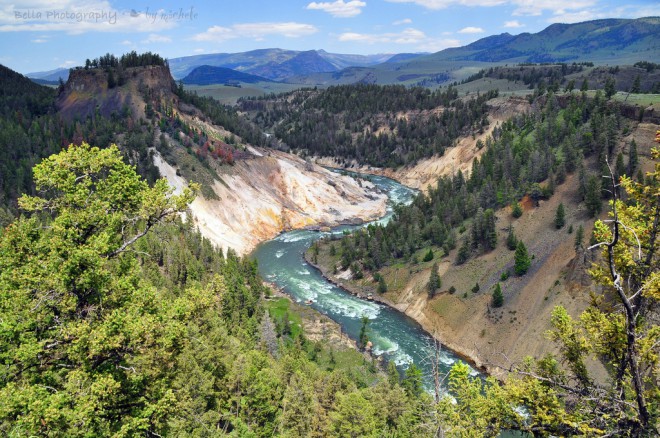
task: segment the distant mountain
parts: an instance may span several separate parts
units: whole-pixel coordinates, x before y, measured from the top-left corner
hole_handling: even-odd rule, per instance
[[[428,53],[401,53],[395,55],[383,62],[386,63],[394,63],[407,61],[421,56],[428,55]]]
[[[237,71],[229,68],[204,65],[192,70],[187,76],[182,79],[183,83],[188,84],[200,85],[219,84],[223,84],[239,82],[251,84],[261,82],[272,82],[271,80],[263,77]]]
[[[273,79],[281,79],[294,76],[302,76],[322,72],[334,72],[348,67],[363,66],[373,66],[386,61],[391,58],[394,54],[359,55],[330,53],[322,50],[299,51],[271,48],[235,53],[222,53],[199,55],[170,59],[169,64],[173,77],[177,79],[185,77],[194,69],[202,65],[224,67]]]
[[[362,67],[371,66],[386,62],[396,55],[392,54],[379,54],[367,55],[345,54],[339,54],[326,52],[325,50],[317,50],[316,52],[323,58],[336,67],[336,70],[339,70],[350,67]]]
[[[280,80],[297,75],[305,75],[324,72],[331,72],[339,70],[335,66],[320,56],[317,52],[312,50],[301,52],[292,58],[281,63],[270,62],[267,64],[246,70],[251,73],[271,79],[276,80]]]
[[[534,34],[524,33],[514,36],[507,33],[487,37],[463,47],[447,49],[428,56],[429,59],[441,61],[517,62],[563,62],[582,61],[622,63],[632,60],[655,59],[660,58],[660,17],[648,17],[637,19],[605,19],[572,24],[553,24],[542,31]]]
[[[68,80],[69,74],[69,68],[57,68],[57,69],[46,71],[40,72],[28,73],[26,76],[31,79],[38,79],[45,83],[59,83],[60,77],[64,81]]]

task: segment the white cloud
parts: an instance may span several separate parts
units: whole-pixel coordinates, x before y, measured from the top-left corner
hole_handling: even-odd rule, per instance
[[[129,40],[124,40],[120,43],[123,45],[128,46],[132,46],[133,44],[133,42]]]
[[[458,33],[465,34],[473,34],[482,33],[486,32],[482,28],[469,26],[462,29],[458,31]]]
[[[53,31],[71,34],[79,34],[89,32],[134,32],[139,33],[156,32],[177,26],[177,20],[165,19],[162,14],[168,12],[163,10],[125,11],[116,9],[106,0],[33,0],[18,4],[12,0],[0,0],[0,32],[16,32],[25,31],[48,32]],[[148,11],[150,16],[144,13]]]
[[[372,34],[351,32],[346,32],[339,35],[338,39],[342,42],[357,42],[367,44],[384,44],[415,45],[414,50],[427,51],[437,51],[449,47],[454,47],[460,45],[460,41],[453,39],[437,39],[429,37],[423,32],[417,29],[411,28],[407,28],[400,32]]]
[[[565,10],[561,10],[555,11],[554,15],[546,20],[550,23],[574,23],[584,21],[614,17],[629,18],[635,18],[655,16],[660,16],[660,6],[640,7],[636,5],[625,5],[609,10],[600,10],[588,9],[570,12]]]
[[[507,3],[507,0],[387,0],[388,2],[397,3],[413,3],[431,10],[438,10],[446,8],[453,5],[474,6],[495,6]]]
[[[326,12],[335,17],[340,17],[344,18],[357,16],[362,12],[361,8],[365,7],[368,3],[357,0],[353,0],[346,2],[343,0],[337,0],[334,2],[312,2],[307,5],[306,9],[311,10],[321,10]]]
[[[517,28],[524,27],[525,25],[520,23],[516,20],[511,20],[513,21],[507,21],[505,22],[503,27],[508,28]]]
[[[151,33],[153,34],[149,34],[148,38],[144,40],[141,41],[142,44],[159,43],[168,43],[173,41],[170,37]]]
[[[586,8],[595,5],[598,0],[386,0],[393,3],[412,3],[431,10],[438,10],[453,6],[482,7],[489,7],[503,5],[515,6],[514,15],[539,15],[544,11],[548,11],[557,12],[567,10],[577,10]]]
[[[31,40],[31,42],[36,43],[44,43],[48,42],[48,40],[44,38],[39,38]]]
[[[261,23],[249,23],[235,24],[230,27],[214,26],[208,28],[205,32],[194,35],[190,39],[196,41],[205,41],[220,42],[232,39],[243,38],[252,38],[257,40],[261,40],[268,35],[279,35],[291,38],[298,38],[316,33],[318,30],[315,26],[303,23],[289,22],[265,22]]]
[[[515,0],[511,3],[519,7],[513,11],[513,15],[522,16],[529,15],[536,16],[540,15],[545,11],[551,11],[556,14],[568,10],[574,10],[583,9],[592,6],[597,3],[597,0]]]
[[[197,48],[192,51],[195,53],[204,53],[205,51],[206,50],[201,48]]]
[[[405,19],[398,20],[393,22],[392,24],[395,25],[411,24],[412,22],[413,21],[409,18],[405,18]]]
[[[61,68],[70,68],[75,66],[80,65],[78,62],[70,60],[66,60],[66,61],[59,65],[58,67]]]

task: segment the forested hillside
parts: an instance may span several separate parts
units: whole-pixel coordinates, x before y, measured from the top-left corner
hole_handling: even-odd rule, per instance
[[[490,251],[501,242],[497,242],[493,211],[518,202],[526,195],[536,202],[552,195],[556,185],[564,182],[568,173],[578,172],[582,197],[593,216],[601,212],[601,199],[607,192],[601,190],[601,177],[607,157],[612,157],[618,134],[628,123],[621,117],[617,105],[607,101],[600,93],[592,100],[577,92],[569,96],[562,96],[563,104],[552,94],[545,96],[536,102],[540,109],[535,113],[518,115],[494,130],[493,134],[481,147],[486,149],[483,155],[472,162],[472,169],[467,177],[460,170],[452,176],[441,177],[428,194],[420,194],[411,206],[398,209],[394,220],[384,226],[373,226],[344,239],[337,244],[338,267],[372,271],[399,259],[408,260],[419,249],[431,246],[442,247],[446,255],[458,245],[460,249],[455,263],[464,263],[471,255]],[[617,158],[616,177],[627,175],[631,177],[637,174],[636,144],[630,144],[632,159],[625,163],[622,155]],[[465,232],[469,221],[470,233]]]
[[[382,167],[397,167],[436,154],[442,154],[459,137],[481,132],[487,125],[485,101],[497,96],[496,90],[470,99],[458,99],[457,91],[451,88],[434,91],[421,87],[385,86],[356,84],[352,85],[331,87],[326,90],[302,90],[282,95],[251,99],[244,99],[239,102],[239,108],[250,113],[253,121],[266,129],[274,129],[274,135],[287,146],[306,155],[336,158],[343,161],[355,160],[359,163]]]

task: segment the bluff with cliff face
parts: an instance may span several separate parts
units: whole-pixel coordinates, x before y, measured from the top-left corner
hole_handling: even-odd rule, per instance
[[[163,100],[176,107],[178,103],[178,98],[175,93],[176,85],[167,66],[146,66],[140,67],[101,69],[78,69],[72,70],[67,81],[58,96],[56,105],[61,115],[68,120],[77,119],[84,119],[96,113],[103,117],[111,117],[113,113],[120,113],[129,109],[135,119],[145,118],[145,98]]]
[[[231,248],[242,254],[249,252],[260,242],[274,237],[282,231],[306,227],[330,226],[376,219],[385,213],[386,196],[378,192],[372,184],[334,173],[287,153],[253,146],[230,128],[214,124],[212,118],[190,103],[184,103],[167,66],[130,67],[124,70],[84,69],[74,70],[58,96],[56,104],[60,115],[69,120],[82,120],[91,116],[111,117],[113,113],[130,114],[130,124],[149,133],[151,156],[160,173],[178,190],[192,181],[203,184],[202,193],[190,207],[190,213],[203,235],[224,249]],[[117,132],[116,140],[121,148],[124,136]]]

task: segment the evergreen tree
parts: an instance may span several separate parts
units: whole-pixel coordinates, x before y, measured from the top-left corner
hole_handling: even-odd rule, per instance
[[[384,277],[385,276],[379,275],[378,282],[377,293],[381,294],[386,293],[388,289]]]
[[[369,343],[368,330],[369,318],[364,314],[361,319],[361,325],[358,340],[358,348],[362,349],[366,348],[368,341]]]
[[[469,239],[465,238],[462,245],[459,249],[456,260],[456,264],[459,265],[465,263],[468,259],[470,255],[470,248]]]
[[[523,212],[522,208],[519,202],[515,202],[512,207],[512,215],[514,218],[518,218],[522,216]]]
[[[630,92],[633,93],[640,93],[641,91],[641,80],[640,75],[637,75],[632,85]]]
[[[618,153],[615,165],[615,172],[614,176],[615,180],[617,183],[619,182],[621,177],[625,175],[626,175],[626,168],[624,164],[624,160],[622,151]]]
[[[432,299],[437,291],[441,286],[441,279],[439,275],[438,266],[437,262],[433,264],[430,275],[429,280],[427,284],[428,297]]]
[[[581,92],[585,92],[588,91],[589,87],[589,85],[586,77],[585,77],[581,85],[581,89],[580,87]]]
[[[417,397],[421,394],[423,390],[422,379],[422,371],[413,363],[411,363],[405,372],[404,379],[403,377],[402,385],[407,394],[411,397]]]
[[[424,262],[428,262],[434,259],[434,254],[431,248],[430,247],[428,251],[425,255],[423,259]]]
[[[531,264],[531,259],[528,254],[526,247],[522,241],[518,241],[518,244],[515,252],[514,259],[514,271],[517,275],[521,276],[525,274],[528,270]]]
[[[564,203],[560,203],[556,211],[555,219],[554,220],[555,226],[557,229],[561,229],[565,224],[565,210],[563,204]]]
[[[584,233],[584,229],[582,225],[580,225],[577,230],[575,238],[574,245],[576,251],[581,248],[583,247]]]
[[[600,178],[594,175],[590,175],[587,180],[585,196],[585,204],[589,213],[593,217],[597,216],[601,211],[602,207],[601,192],[601,183]]]
[[[639,161],[637,147],[635,140],[633,139],[630,144],[629,148],[628,161],[628,165],[626,175],[632,178],[636,169],[639,165]]]
[[[608,77],[605,82],[604,89],[605,95],[607,99],[609,99],[615,94],[616,94],[615,84],[616,80],[612,77]]]
[[[502,306],[504,301],[504,299],[500,284],[501,283],[497,283],[493,292],[492,297],[493,306],[497,308]]]
[[[508,250],[512,250],[512,251],[516,249],[518,242],[513,230],[513,228],[510,224],[508,234],[506,242]]]
[[[396,364],[393,360],[389,360],[387,368],[387,378],[391,388],[397,387],[400,383],[401,378],[398,368],[397,370]]]

